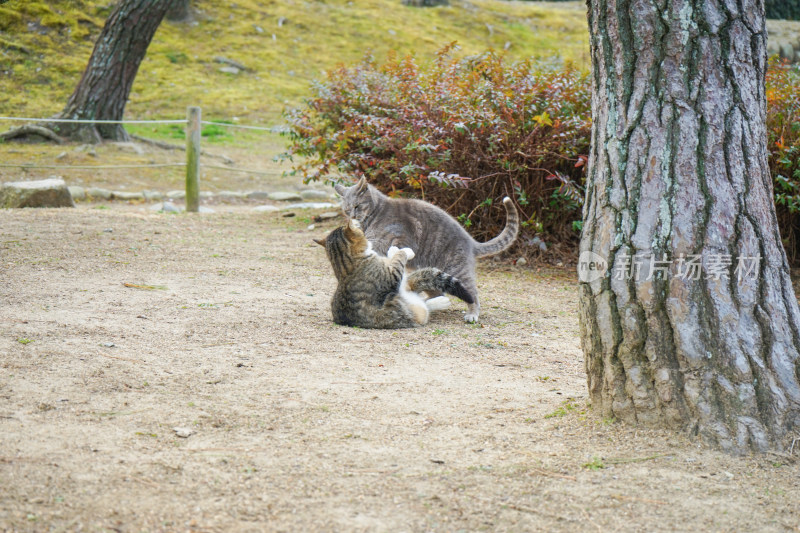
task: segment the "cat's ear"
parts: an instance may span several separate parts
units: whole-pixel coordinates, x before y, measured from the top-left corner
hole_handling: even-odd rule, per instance
[[[366,191],[368,187],[367,186],[366,178],[364,177],[363,176],[355,186],[355,189],[357,194],[361,194]]]
[[[338,183],[337,182],[334,186],[335,191],[341,196],[344,197],[347,191],[347,187],[346,189],[342,184]]]
[[[312,239],[315,243],[323,247],[326,247],[326,243],[324,239]]]

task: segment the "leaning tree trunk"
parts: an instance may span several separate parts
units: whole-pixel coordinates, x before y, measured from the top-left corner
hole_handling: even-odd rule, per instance
[[[176,4],[178,0],[121,0],[109,17],[96,43],[88,64],[78,85],[58,118],[122,120],[125,106],[140,64],[154,35],[166,12]],[[62,123],[53,127],[61,136],[85,142],[99,142],[103,139],[118,140],[129,140],[127,133],[121,125],[66,124]]]
[[[778,230],[767,161],[765,77],[766,37],[763,0],[719,1],[689,0],[588,0],[593,82],[593,127],[581,250],[580,318],[591,402],[605,416],[642,424],[690,430],[733,452],[781,448],[800,425],[800,316]]]

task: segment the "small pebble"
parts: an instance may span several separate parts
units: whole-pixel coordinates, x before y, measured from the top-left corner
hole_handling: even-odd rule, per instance
[[[191,429],[191,428],[175,427],[174,426],[173,430],[179,438],[187,438],[193,434],[194,434],[194,430]]]

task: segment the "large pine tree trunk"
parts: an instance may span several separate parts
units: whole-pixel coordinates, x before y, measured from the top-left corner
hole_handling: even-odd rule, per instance
[[[166,12],[176,4],[178,0],[121,0],[110,15],[96,43],[88,64],[78,85],[58,118],[121,120],[137,71],[151,41]],[[128,134],[121,125],[61,124],[54,126],[61,136],[84,142],[99,142],[103,139],[118,140],[128,140]]]
[[[593,68],[593,128],[581,253],[582,266],[607,260],[607,271],[583,270],[580,303],[582,337],[591,402],[605,416],[643,424],[684,429],[699,434],[733,452],[781,448],[800,425],[800,315],[776,221],[766,147],[765,99],[766,37],[763,0],[588,0]]]

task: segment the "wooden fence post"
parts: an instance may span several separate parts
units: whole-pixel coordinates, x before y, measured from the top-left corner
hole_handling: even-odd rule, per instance
[[[187,158],[186,173],[186,212],[199,212],[199,158],[201,150],[200,146],[201,134],[201,108],[190,106],[187,110],[186,149]]]

